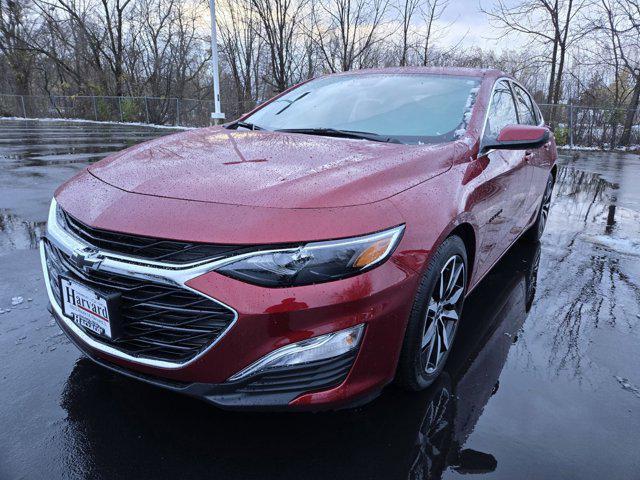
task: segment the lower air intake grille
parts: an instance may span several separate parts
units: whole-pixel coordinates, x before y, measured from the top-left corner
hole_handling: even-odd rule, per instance
[[[355,350],[340,356],[312,362],[293,367],[281,367],[270,369],[251,378],[248,383],[239,387],[237,391],[246,394],[264,394],[269,393],[276,394],[292,392],[322,390],[338,385],[344,381],[352,365],[356,355]]]
[[[123,324],[123,333],[120,339],[110,340],[99,336],[90,330],[79,326],[85,333],[100,342],[111,346],[132,356],[178,363],[183,363],[192,359],[218,338],[230,325],[235,318],[235,313],[227,307],[184,288],[143,280],[121,275],[98,271],[81,271],[72,264],[66,254],[49,242],[45,240],[45,249],[50,285],[57,303],[61,305],[59,285],[59,276],[64,275],[104,293],[121,293],[121,316]]]

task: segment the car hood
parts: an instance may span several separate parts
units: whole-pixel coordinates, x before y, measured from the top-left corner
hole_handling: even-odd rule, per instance
[[[212,127],[173,134],[135,146],[106,158],[89,168],[91,174],[104,182],[127,192],[193,201],[276,208],[324,208],[360,205],[382,200],[442,173],[450,168],[456,155],[466,148],[461,142],[430,146],[424,145],[406,145],[278,132],[230,130],[219,127]]]

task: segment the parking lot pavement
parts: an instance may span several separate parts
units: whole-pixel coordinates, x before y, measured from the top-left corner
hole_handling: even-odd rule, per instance
[[[640,155],[586,152],[563,154],[548,225],[541,245],[517,244],[468,299],[456,344],[444,375],[428,391],[411,395],[390,386],[373,404],[354,410],[317,414],[255,414],[227,412],[105,371],[82,357],[49,317],[36,247],[53,190],[76,171],[112,151],[171,131],[142,127],[95,124],[0,120],[0,349],[0,478],[297,478],[455,478],[466,473],[482,473],[488,478],[639,478],[640,425]]]

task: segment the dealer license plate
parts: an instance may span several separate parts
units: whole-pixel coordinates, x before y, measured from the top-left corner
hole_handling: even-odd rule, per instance
[[[114,338],[114,331],[112,323],[115,312],[110,311],[110,298],[80,283],[62,276],[60,279],[64,314],[70,318],[77,324],[92,331],[97,334],[109,338]]]

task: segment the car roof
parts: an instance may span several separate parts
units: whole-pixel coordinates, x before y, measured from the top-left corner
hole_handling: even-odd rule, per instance
[[[337,75],[352,75],[375,74],[429,74],[438,75],[461,76],[488,78],[512,77],[497,69],[475,68],[453,67],[436,67],[410,66],[408,67],[399,67],[377,68],[354,70],[334,74]]]

